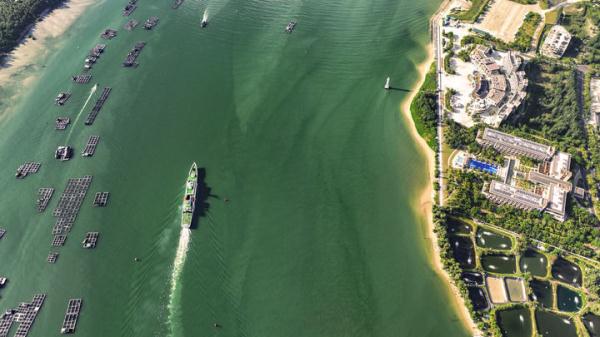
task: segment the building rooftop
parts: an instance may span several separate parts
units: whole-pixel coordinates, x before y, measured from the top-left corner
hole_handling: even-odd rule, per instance
[[[551,146],[538,143],[518,137],[507,134],[491,128],[486,128],[483,132],[479,132],[477,139],[480,144],[493,147],[500,152],[508,154],[520,155],[539,160],[543,160],[550,159],[556,150]]]
[[[558,58],[562,57],[568,47],[571,40],[571,34],[564,27],[559,25],[554,25],[547,34],[545,39],[541,48],[541,53],[545,56],[554,58]]]

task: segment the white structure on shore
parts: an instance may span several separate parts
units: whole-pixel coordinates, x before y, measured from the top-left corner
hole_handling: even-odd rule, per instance
[[[541,48],[541,52],[543,56],[554,58],[561,58],[565,52],[571,40],[571,34],[564,27],[559,25],[556,25],[551,28],[546,37]]]

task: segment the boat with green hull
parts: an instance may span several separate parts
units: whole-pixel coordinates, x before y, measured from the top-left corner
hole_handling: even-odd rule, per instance
[[[183,199],[182,212],[181,226],[184,228],[190,228],[192,223],[193,218],[195,209],[197,189],[198,183],[198,171],[196,163],[194,162],[191,167],[188,176],[186,180],[185,189],[185,194]]]

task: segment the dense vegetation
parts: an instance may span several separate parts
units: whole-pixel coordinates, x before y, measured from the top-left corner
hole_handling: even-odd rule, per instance
[[[35,22],[38,17],[46,10],[54,7],[63,2],[65,0],[21,0],[17,1],[11,0],[0,0],[0,54],[6,53],[12,50],[18,43],[18,41],[25,29],[30,25]]]
[[[435,150],[436,148],[437,101],[437,91],[436,68],[436,64],[433,63],[426,77],[424,82],[419,91],[411,103],[410,110],[418,132],[426,141],[431,148]]]
[[[472,6],[468,10],[464,11],[459,11],[452,14],[452,15],[459,20],[469,22],[475,22],[485,10],[490,0],[470,0]]]
[[[568,51],[567,56],[576,58],[578,63],[583,64],[589,64],[600,65],[600,5],[589,2],[585,2],[567,7],[563,12],[563,16],[560,24],[564,26],[572,35],[572,40]]]
[[[515,40],[511,43],[511,47],[522,52],[526,52],[530,49],[533,37],[534,34],[542,19],[542,18],[538,13],[530,12],[525,18],[523,23],[519,29],[516,35]]]

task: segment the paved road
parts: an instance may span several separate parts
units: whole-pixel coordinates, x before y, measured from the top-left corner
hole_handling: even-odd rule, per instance
[[[434,56],[436,64],[437,88],[438,97],[437,108],[438,119],[437,126],[437,131],[438,149],[436,154],[437,158],[436,168],[439,173],[438,179],[439,189],[438,195],[439,199],[438,204],[443,207],[444,203],[444,193],[445,189],[444,182],[444,173],[442,169],[443,129],[443,102],[442,81],[443,50],[442,43],[442,31],[440,23],[441,19],[439,14],[432,18],[432,37],[434,52]]]

